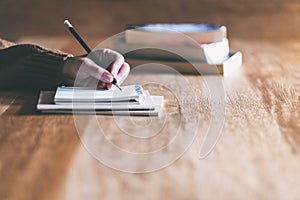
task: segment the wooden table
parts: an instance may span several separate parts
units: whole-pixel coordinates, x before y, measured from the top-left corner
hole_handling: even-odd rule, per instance
[[[123,173],[103,165],[89,153],[79,138],[72,115],[43,115],[34,110],[39,92],[9,91],[0,91],[0,199],[152,199],[300,199],[300,126],[299,122],[300,112],[300,57],[298,56],[300,48],[300,40],[290,40],[274,41],[231,38],[231,49],[235,51],[239,50],[243,52],[243,66],[233,74],[221,78],[225,89],[226,97],[224,107],[226,111],[221,136],[212,152],[203,159],[199,159],[199,151],[209,127],[214,126],[211,121],[214,117],[212,106],[219,103],[218,99],[211,99],[209,91],[205,84],[205,80],[212,81],[217,77],[211,76],[184,75],[184,78],[191,83],[190,88],[196,96],[196,101],[190,104],[189,96],[174,74],[150,74],[130,75],[128,81],[158,80],[168,80],[172,87],[179,88],[178,98],[169,90],[154,83],[144,85],[152,94],[165,95],[165,124],[157,136],[148,140],[135,139],[125,134],[116,124],[116,119],[112,116],[96,116],[105,131],[106,137],[116,145],[131,152],[147,152],[155,150],[169,143],[178,129],[178,123],[182,123],[185,134],[191,134],[198,128],[195,141],[182,157],[166,168],[150,173],[141,174]],[[46,45],[64,50],[74,50],[72,40],[61,38],[60,46],[55,46],[55,37],[40,41],[49,41]],[[151,118],[139,117],[118,117],[121,121],[132,120],[136,125],[145,126]],[[199,120],[195,127],[188,123],[194,116],[195,111]],[[191,111],[182,110],[192,108],[196,105],[197,110]],[[144,128],[141,134],[152,130]],[[145,165],[152,164],[150,160],[143,163]],[[183,116],[184,112],[191,112],[191,114]]]

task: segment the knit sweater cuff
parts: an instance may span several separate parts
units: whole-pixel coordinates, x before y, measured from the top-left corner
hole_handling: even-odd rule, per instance
[[[8,78],[0,77],[2,82],[1,86],[8,88],[12,87],[15,88],[40,89],[53,89],[59,85],[61,79],[62,69],[64,65],[64,61],[72,55],[51,51],[35,45],[17,45],[1,51],[12,51],[13,53],[6,52],[8,54],[5,60],[7,61],[6,65],[4,69],[5,71],[1,74],[6,74]],[[14,77],[9,81],[9,77]]]

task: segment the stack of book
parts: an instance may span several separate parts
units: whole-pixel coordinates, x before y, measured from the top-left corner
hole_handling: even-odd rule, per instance
[[[150,63],[160,63],[174,68],[181,72],[190,73],[198,73],[199,71],[204,74],[217,73],[224,74],[224,67],[227,65],[236,66],[240,66],[242,61],[241,53],[230,54],[230,50],[227,35],[227,30],[225,26],[201,24],[147,24],[143,25],[129,25],[126,29],[124,35],[121,35],[118,40],[114,41],[111,47],[123,54],[131,66],[134,67],[141,64]],[[213,66],[217,66],[218,70],[212,70]],[[194,66],[198,69],[196,71]]]
[[[56,91],[41,91],[37,106],[37,109],[44,113],[53,113],[88,114],[124,115],[151,116],[157,116],[161,113],[163,104],[163,96],[151,96],[148,91],[143,89],[140,85],[130,85],[128,86],[123,86],[122,91],[116,90],[97,90],[86,88],[64,87],[58,87]]]

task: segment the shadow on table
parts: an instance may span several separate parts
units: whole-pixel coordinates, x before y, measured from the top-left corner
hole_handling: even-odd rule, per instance
[[[17,90],[11,91],[7,91],[1,90],[3,91],[0,91],[1,96],[0,100],[2,112],[1,116],[6,115],[39,115],[40,113],[36,108],[37,103],[39,95],[39,91],[21,91]]]

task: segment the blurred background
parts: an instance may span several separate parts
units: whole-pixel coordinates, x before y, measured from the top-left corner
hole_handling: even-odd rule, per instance
[[[20,38],[45,36],[58,38],[58,43],[60,37],[69,37],[69,33],[63,24],[64,19],[68,18],[85,38],[102,38],[111,36],[124,30],[125,24],[146,23],[213,23],[228,26],[228,38],[263,39],[293,40],[300,37],[300,0],[147,0],[89,0],[85,1],[81,0],[54,0],[50,1],[36,0],[0,0],[0,36],[17,42]]]

